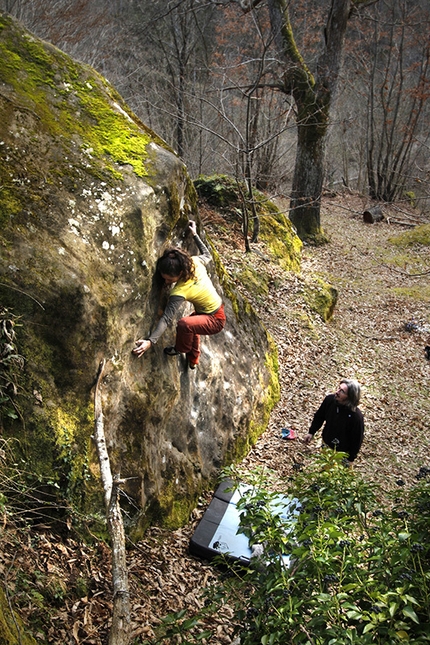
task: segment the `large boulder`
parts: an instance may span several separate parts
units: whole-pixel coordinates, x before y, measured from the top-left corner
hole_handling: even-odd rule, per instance
[[[276,349],[251,307],[236,293],[215,253],[216,240],[207,240],[214,253],[212,277],[224,299],[228,321],[223,333],[203,339],[201,362],[196,372],[189,372],[181,357],[166,357],[162,346],[172,343],[174,330],[169,330],[159,344],[139,360],[131,354],[135,339],[147,334],[159,316],[160,299],[152,280],[155,262],[166,244],[175,243],[197,253],[193,240],[184,234],[189,217],[199,221],[195,191],[183,163],[166,144],[138,120],[115,90],[91,68],[79,64],[54,47],[38,39],[5,14],[0,14],[0,250],[0,300],[7,312],[17,317],[16,341],[26,364],[19,378],[20,391],[14,401],[18,417],[2,415],[4,435],[17,437],[20,453],[25,457],[27,469],[46,486],[48,482],[66,492],[70,501],[89,511],[103,506],[95,448],[92,442],[94,383],[100,361],[107,358],[107,372],[102,384],[104,423],[113,471],[125,478],[135,528],[157,520],[174,527],[185,521],[201,490],[212,484],[221,467],[243,456],[264,428],[278,393]]]

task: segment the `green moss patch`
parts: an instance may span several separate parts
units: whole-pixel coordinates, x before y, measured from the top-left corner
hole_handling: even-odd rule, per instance
[[[308,282],[305,284],[304,291],[305,298],[311,308],[317,313],[318,313],[325,322],[329,321],[332,317],[338,296],[337,290],[318,276],[314,276],[312,282]]]
[[[253,261],[253,256],[248,254],[244,257],[240,267],[236,274],[237,278],[247,291],[251,292],[257,300],[261,300],[264,296],[268,294],[269,288],[269,281],[270,277],[268,274],[258,270]]]
[[[430,302],[430,287],[428,285],[424,287],[420,286],[404,287],[394,288],[393,291],[397,294],[404,297],[409,298],[418,302]]]
[[[283,269],[288,270],[299,271],[302,247],[302,243],[299,237],[294,233],[291,222],[282,214],[277,210],[263,217],[261,221],[261,239],[265,241],[271,253]]]
[[[417,226],[396,236],[390,237],[389,240],[392,244],[398,247],[409,247],[417,245],[430,246],[430,224],[425,224],[423,225]]]
[[[106,81],[94,71],[75,62],[59,50],[32,36],[7,17],[3,15],[0,19],[0,54],[2,61],[0,69],[0,82],[4,84],[2,118],[8,130],[13,131],[17,129],[16,112],[22,112],[22,131],[17,132],[18,137],[2,143],[9,156],[18,154],[17,145],[25,147],[28,139],[33,138],[33,149],[37,149],[37,144],[45,148],[45,159],[42,151],[40,163],[44,166],[44,181],[55,185],[61,177],[69,179],[77,171],[71,167],[78,165],[85,172],[98,178],[120,179],[122,175],[117,166],[129,165],[139,177],[149,174],[145,163],[149,163],[147,145],[155,139],[161,143],[131,112],[119,95]],[[23,196],[15,177],[11,177],[9,165],[2,165],[0,172],[3,188],[1,196],[0,211],[9,215],[19,211],[23,206]],[[30,156],[26,155],[26,175],[39,174],[39,167],[31,168],[32,162]],[[43,139],[50,138],[49,145],[44,144]]]

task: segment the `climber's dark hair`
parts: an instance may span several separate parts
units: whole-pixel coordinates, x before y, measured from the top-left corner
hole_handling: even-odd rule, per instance
[[[165,250],[162,256],[157,260],[156,267],[156,273],[160,278],[162,274],[174,277],[180,276],[182,280],[186,281],[195,277],[194,263],[189,253],[181,249],[174,247],[172,247]]]

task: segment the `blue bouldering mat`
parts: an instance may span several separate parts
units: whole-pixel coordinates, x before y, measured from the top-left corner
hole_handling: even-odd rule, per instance
[[[247,537],[243,534],[238,532],[240,524],[240,516],[237,504],[244,492],[250,489],[249,485],[241,484],[235,490],[231,490],[234,484],[229,479],[219,485],[208,507],[191,538],[189,547],[190,553],[199,557],[210,560],[222,554],[229,560],[240,561],[246,564],[250,562],[252,551]],[[288,520],[299,511],[295,510],[297,500],[279,494],[273,508],[273,512]],[[285,565],[289,566],[289,557],[286,553],[283,557]]]

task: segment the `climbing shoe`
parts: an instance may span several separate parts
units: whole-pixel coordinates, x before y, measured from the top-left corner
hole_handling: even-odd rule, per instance
[[[164,347],[164,353],[167,355],[171,356],[175,356],[180,354],[181,353],[177,351],[174,346]]]

